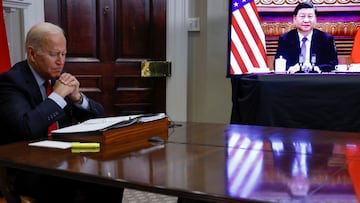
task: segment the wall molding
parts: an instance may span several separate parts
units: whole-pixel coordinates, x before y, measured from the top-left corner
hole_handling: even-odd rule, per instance
[[[15,12],[16,9],[24,9],[31,5],[31,3],[27,1],[21,0],[3,0],[3,10],[8,13],[11,12]]]

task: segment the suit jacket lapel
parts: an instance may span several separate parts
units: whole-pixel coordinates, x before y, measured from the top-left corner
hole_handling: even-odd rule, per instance
[[[296,49],[299,56],[300,53],[300,42],[299,35],[297,31],[298,30],[294,30],[292,33],[292,39],[294,40],[291,40],[292,47],[296,47]]]
[[[37,105],[43,101],[41,92],[33,75],[29,67],[26,62],[26,68],[22,69],[23,74],[24,78],[24,86],[29,94],[31,95],[29,95],[33,103],[33,105]]]
[[[317,44],[316,42],[317,42],[318,37],[318,33],[316,29],[313,29],[312,39],[311,40],[310,51],[310,55],[311,57],[314,53],[316,54],[315,52]]]

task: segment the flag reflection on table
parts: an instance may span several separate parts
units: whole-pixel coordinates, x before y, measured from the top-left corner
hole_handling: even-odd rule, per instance
[[[249,139],[249,137],[245,136],[240,133],[236,132],[229,132],[228,136],[227,151],[227,161],[226,159],[227,169],[228,191],[230,196],[234,196],[244,198],[248,197],[251,193],[256,187],[262,171],[264,158],[262,149],[263,147],[263,141],[253,141]]]

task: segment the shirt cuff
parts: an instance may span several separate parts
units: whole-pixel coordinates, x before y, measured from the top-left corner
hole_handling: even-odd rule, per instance
[[[80,93],[82,98],[81,99],[79,102],[74,103],[74,105],[78,107],[79,108],[85,109],[89,109],[89,102],[87,96],[82,93]]]
[[[63,109],[67,104],[64,98],[57,94],[58,93],[53,92],[47,97],[53,100],[55,102]]]

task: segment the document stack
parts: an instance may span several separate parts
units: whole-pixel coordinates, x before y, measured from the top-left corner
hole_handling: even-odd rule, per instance
[[[165,140],[168,140],[168,118],[163,112],[158,114],[144,114],[127,116],[111,117],[91,119],[78,124],[63,128],[52,131],[52,139],[55,140],[77,142],[97,142],[102,144],[125,143],[123,144],[133,143],[137,143],[139,144],[147,142],[152,137],[159,137]]]

